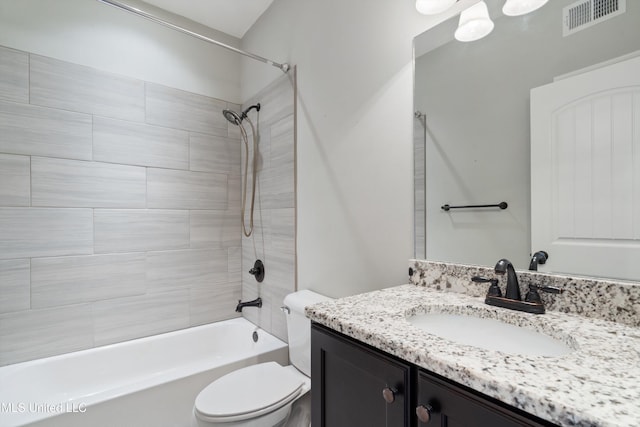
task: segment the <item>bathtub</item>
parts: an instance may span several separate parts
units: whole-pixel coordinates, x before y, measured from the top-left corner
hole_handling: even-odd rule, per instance
[[[216,323],[87,350],[11,365],[0,368],[0,426],[95,427],[129,426],[134,427],[188,427],[191,421],[193,404],[198,393],[212,381],[233,370],[260,362],[275,361],[284,365],[288,363],[288,352],[286,343],[259,329],[242,317]],[[258,330],[258,341],[254,343],[251,335]]]

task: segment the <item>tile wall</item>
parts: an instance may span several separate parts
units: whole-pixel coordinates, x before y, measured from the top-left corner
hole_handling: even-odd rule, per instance
[[[227,102],[24,52],[0,47],[0,365],[8,364],[193,326],[233,317],[236,301],[242,296],[240,206],[240,135],[220,114],[225,107],[240,108]],[[288,189],[280,206],[279,174],[285,169],[277,168],[260,182],[276,196],[265,213],[275,230],[270,245],[283,250],[274,252],[273,257],[292,256],[291,233],[293,198]],[[282,140],[291,140],[292,127],[264,110],[272,122],[260,129],[275,142],[270,161],[291,167],[291,156],[278,148]],[[262,103],[281,102],[269,91]],[[275,279],[278,269],[269,264],[268,280]],[[290,270],[284,287],[295,286]],[[278,239],[280,229],[286,237]]]
[[[286,341],[287,337],[285,316],[280,308],[283,304],[284,297],[297,289],[296,272],[296,234],[295,161],[296,148],[295,131],[295,103],[296,67],[246,102],[243,109],[260,102],[262,108],[257,115],[253,110],[248,117],[254,121],[259,118],[256,133],[258,137],[258,170],[254,220],[255,230],[249,238],[243,236],[242,247],[242,289],[243,299],[250,300],[260,296],[263,301],[262,309],[247,308],[242,312],[246,318],[278,337]],[[260,284],[248,272],[257,258],[265,263],[265,280]],[[250,193],[247,200],[246,216],[248,225]],[[252,133],[249,133],[250,150],[252,154],[251,143]]]

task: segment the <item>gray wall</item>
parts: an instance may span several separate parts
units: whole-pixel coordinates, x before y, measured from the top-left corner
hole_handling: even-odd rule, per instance
[[[0,365],[102,345],[234,317],[235,302],[241,297],[241,237],[239,224],[240,160],[239,134],[228,126],[221,113],[225,107],[240,108],[224,101],[12,49],[0,48]]]
[[[249,238],[242,236],[242,289],[243,299],[250,300],[260,296],[263,301],[262,309],[248,308],[243,311],[245,317],[280,338],[286,341],[287,335],[285,317],[280,308],[283,304],[284,297],[297,289],[296,276],[296,220],[295,165],[296,144],[295,131],[295,105],[296,67],[281,77],[244,103],[243,109],[256,103],[261,103],[257,133],[259,137],[258,157],[259,161],[257,178],[254,223],[255,227],[254,232]],[[265,263],[265,280],[260,284],[248,273],[257,258]],[[249,223],[250,194],[247,195],[246,223]],[[252,111],[248,116],[252,119],[257,116]],[[251,146],[251,133],[249,141]]]
[[[238,103],[242,102],[240,83],[240,55],[158,24],[97,1],[85,0],[0,0],[0,45],[102,70],[199,94]],[[193,31],[235,47],[240,47],[241,43],[239,39],[138,0],[127,0],[127,4]]]
[[[413,194],[412,93],[413,81],[412,38],[441,18],[418,14],[413,1],[328,0],[276,0],[242,39],[242,48],[297,65],[298,70],[297,93],[297,246],[298,286],[332,297],[351,295],[407,282],[406,261],[413,256]],[[279,75],[279,71],[254,61],[242,60],[242,92],[252,94]],[[460,0],[453,9],[459,11],[469,0]]]
[[[453,41],[416,59],[415,108],[427,113],[426,179],[427,259],[432,260],[492,265],[500,258],[507,257],[521,268],[527,268],[530,243],[529,89],[552,82],[553,77],[640,49],[640,2],[628,0],[626,13],[567,37],[562,37],[561,10],[573,0],[550,1],[541,9],[523,17],[503,17],[495,20],[495,29],[489,36],[476,42],[464,43]],[[460,211],[445,213],[439,208],[444,204],[474,204],[497,203],[504,200],[510,204],[506,211]],[[419,37],[437,37],[438,27]],[[456,17],[449,24],[449,34],[453,34],[457,21]]]

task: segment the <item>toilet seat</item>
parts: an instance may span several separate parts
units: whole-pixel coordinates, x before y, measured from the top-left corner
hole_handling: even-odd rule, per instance
[[[195,401],[194,413],[201,421],[216,422],[229,422],[250,419],[277,410],[297,398],[302,393],[305,376],[274,362],[268,362],[246,367],[227,374],[212,383],[200,392]]]

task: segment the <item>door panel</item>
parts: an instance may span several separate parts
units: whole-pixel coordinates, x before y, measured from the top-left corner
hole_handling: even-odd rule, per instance
[[[531,183],[532,205],[532,252],[543,249],[549,253],[549,260],[540,270],[574,274],[636,280],[640,279],[640,178],[640,57],[635,57],[554,82],[531,90]]]

